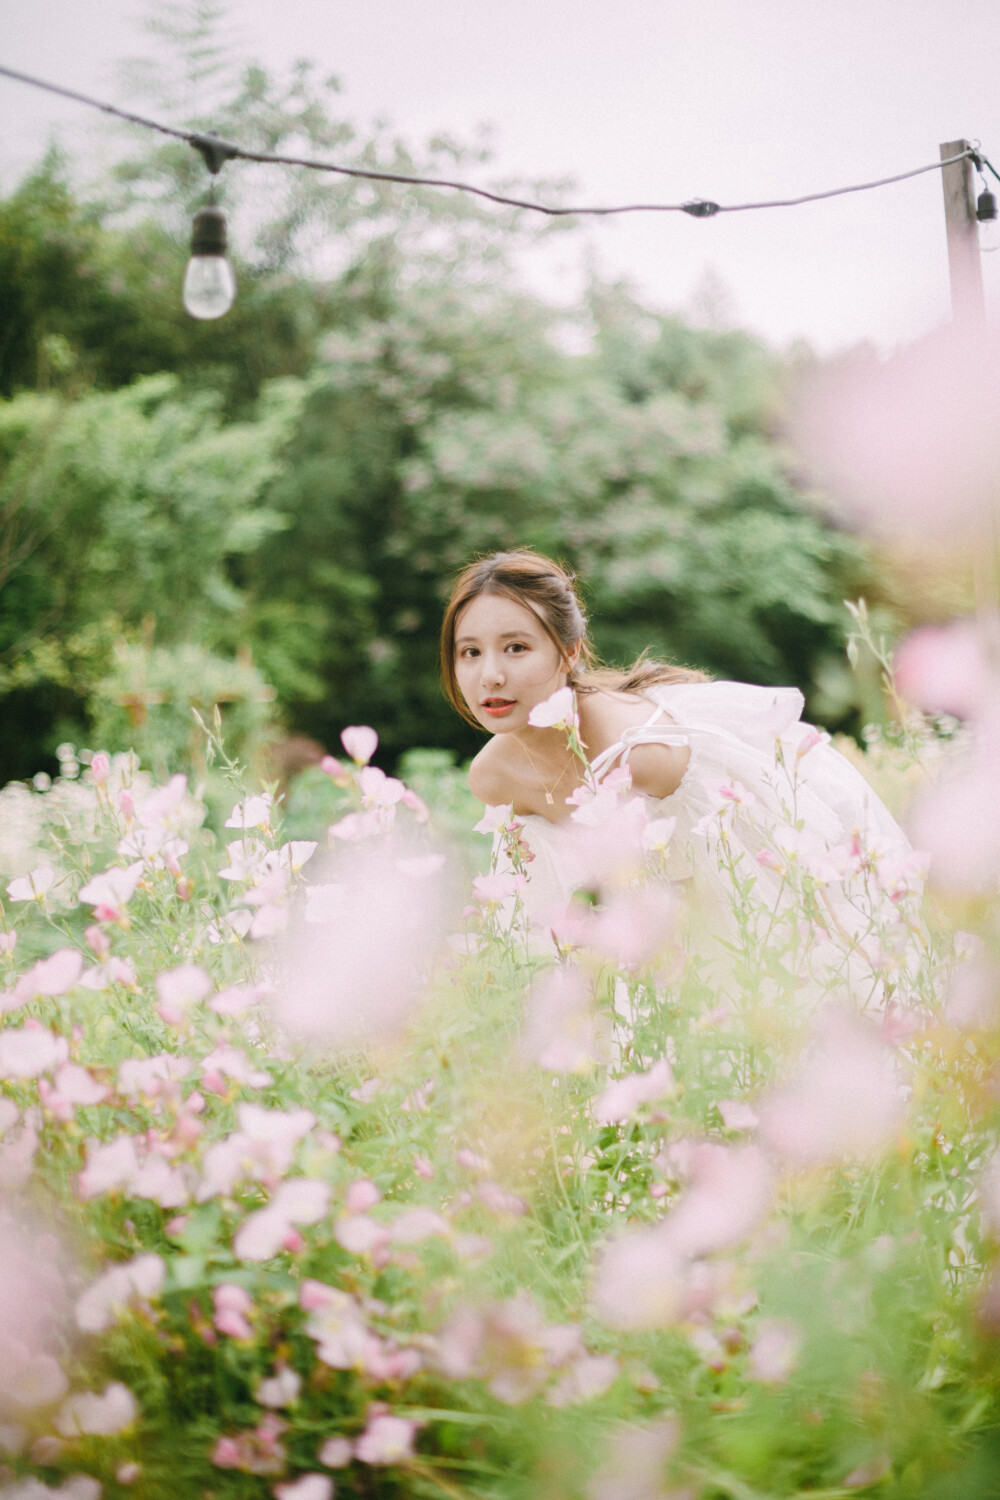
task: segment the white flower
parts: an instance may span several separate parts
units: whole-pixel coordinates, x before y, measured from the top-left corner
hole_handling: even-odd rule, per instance
[[[12,901],[26,901],[42,898],[52,886],[56,877],[51,867],[42,866],[35,869],[27,876],[14,879],[7,886],[7,893]]]
[[[235,805],[230,816],[225,825],[228,828],[237,828],[244,829],[268,826],[273,798],[269,793],[252,796]]]
[[[579,722],[574,691],[570,686],[563,686],[547,699],[533,707],[529,713],[528,721],[531,726],[542,728],[549,727],[576,728]]]

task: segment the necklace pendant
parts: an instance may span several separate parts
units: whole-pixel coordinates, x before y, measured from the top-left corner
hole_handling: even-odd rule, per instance
[[[545,795],[546,804],[550,805],[554,805],[554,799],[552,793],[546,790]]]

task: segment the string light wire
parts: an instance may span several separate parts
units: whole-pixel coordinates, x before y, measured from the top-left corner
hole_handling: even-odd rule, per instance
[[[970,148],[951,157],[890,176],[790,198],[723,205],[700,197],[677,204],[639,203],[611,206],[558,207],[504,195],[461,181],[347,167],[324,161],[253,151],[207,133],[179,129],[117,107],[84,94],[1,65],[0,74],[15,81],[66,98],[132,124],[185,142],[200,151],[213,173],[228,159],[303,168],[349,177],[417,186],[449,188],[480,197],[499,204],[555,217],[600,216],[639,212],[682,212],[696,218],[714,217],[718,214],[791,207],[891,185],[939,169],[965,159],[982,160],[1000,181],[995,168],[980,152]]]

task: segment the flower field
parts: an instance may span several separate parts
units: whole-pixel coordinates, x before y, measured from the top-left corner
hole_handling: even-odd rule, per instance
[[[614,860],[559,923],[529,934],[519,916],[529,852],[509,809],[485,815],[471,860],[437,831],[435,775],[415,791],[371,766],[375,731],[356,727],[315,775],[312,835],[276,795],[247,787],[208,731],[233,793],[221,813],[182,775],[156,786],[131,755],[96,754],[47,787],[11,786],[0,794],[4,899],[0,908],[0,1445],[4,1496],[271,1496],[546,1497],[551,1500],[737,1500],[864,1493],[969,1500],[999,1492],[1000,1188],[995,876],[993,733],[985,710],[976,728],[949,740],[917,726],[869,751],[869,773],[891,803],[945,771],[939,790],[919,793],[912,825],[931,854],[931,897],[920,897],[925,860],[895,861],[861,839],[820,852],[795,822],[798,764],[785,764],[788,820],[770,828],[752,869],[732,856],[731,829],[754,812],[739,788],[721,789],[706,838],[728,883],[730,909],[714,950],[667,881],[668,821],[648,821],[624,781],[579,800],[573,816]],[[441,771],[440,804],[455,794]]]

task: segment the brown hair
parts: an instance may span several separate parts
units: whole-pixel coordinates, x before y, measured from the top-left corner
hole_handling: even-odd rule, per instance
[[[455,669],[455,630],[460,613],[480,594],[500,595],[532,610],[564,660],[579,646],[579,664],[569,672],[568,682],[582,692],[603,689],[639,693],[653,684],[708,680],[703,672],[651,660],[644,651],[628,669],[607,668],[598,662],[587,635],[587,618],[575,586],[575,576],[556,562],[526,547],[485,556],[467,565],[457,577],[444,614],[441,637],[441,670],[445,694],[458,713],[477,728],[482,727],[466,706],[458,685]]]

